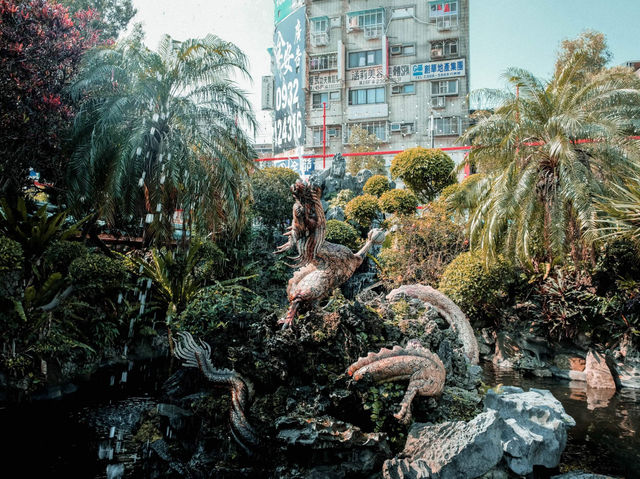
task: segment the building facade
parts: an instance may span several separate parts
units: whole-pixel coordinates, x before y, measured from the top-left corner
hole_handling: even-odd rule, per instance
[[[384,150],[399,150],[419,146],[439,148],[453,146],[470,121],[467,95],[469,88],[469,0],[439,0],[410,3],[405,0],[308,0],[299,3],[296,10],[290,13],[277,10],[282,0],[276,0],[276,20],[274,42],[274,91],[271,102],[274,111],[274,152],[282,154],[321,154],[323,145],[323,124],[326,124],[326,150],[328,154],[350,151],[350,132],[357,125],[377,136]],[[286,36],[290,37],[291,69],[286,64]],[[464,158],[463,152],[450,152],[457,164]],[[289,80],[292,72],[298,76],[299,91]],[[295,32],[305,35],[295,46]],[[296,117],[303,120],[296,125]],[[278,16],[288,15],[278,21]]]

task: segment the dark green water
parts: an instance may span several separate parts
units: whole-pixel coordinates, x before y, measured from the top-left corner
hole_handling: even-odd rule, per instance
[[[77,392],[61,400],[39,401],[17,407],[0,407],[0,422],[3,434],[0,457],[4,460],[6,470],[20,471],[20,478],[58,478],[109,479],[142,478],[146,475],[142,467],[143,459],[135,454],[132,433],[141,412],[147,408],[154,407],[160,386],[170,373],[167,360],[135,364],[131,363],[107,368],[94,375],[89,383],[81,384]],[[562,461],[564,465],[593,472],[631,479],[640,478],[640,438],[637,433],[640,423],[640,390],[625,389],[614,394],[587,390],[583,383],[565,381],[552,378],[530,378],[516,372],[496,371],[490,364],[484,366],[484,383],[493,386],[498,384],[519,386],[527,390],[531,387],[550,390],[578,424],[569,431],[568,443]]]
[[[562,458],[562,464],[590,472],[612,475],[629,479],[640,478],[640,437],[637,432],[640,427],[640,390],[623,389],[618,392],[587,389],[585,382],[569,381],[552,378],[527,377],[520,373],[513,371],[495,370],[491,364],[484,364],[484,382],[492,387],[498,384],[518,386],[526,390],[530,388],[547,389],[562,403],[567,413],[575,419],[577,425],[569,430],[568,443]]]

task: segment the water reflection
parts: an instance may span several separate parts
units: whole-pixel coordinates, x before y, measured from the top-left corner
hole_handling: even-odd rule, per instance
[[[490,386],[494,386],[498,384],[520,386],[526,390],[530,388],[548,389],[561,401],[567,413],[573,417],[577,423],[575,427],[569,430],[569,438],[562,462],[571,466],[589,470],[595,473],[618,475],[629,479],[640,478],[640,438],[637,433],[640,423],[640,390],[624,389],[617,392],[613,390],[602,390],[587,388],[584,382],[563,380],[552,378],[525,377],[519,372],[494,369],[492,363],[484,364],[484,382]]]

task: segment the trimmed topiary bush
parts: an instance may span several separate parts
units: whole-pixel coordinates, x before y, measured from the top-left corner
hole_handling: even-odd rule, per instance
[[[410,190],[423,201],[427,202],[432,200],[448,185],[455,183],[455,179],[452,174],[455,164],[451,158],[441,150],[416,147],[404,151],[395,156],[392,162],[390,170],[393,179],[401,179]]]
[[[458,191],[459,187],[459,183],[454,183],[445,187],[440,193],[439,200],[444,200]]]
[[[75,241],[57,241],[50,245],[44,253],[44,259],[53,271],[66,273],[71,263],[76,259],[87,255],[89,251],[87,247],[83,243]]]
[[[111,258],[98,253],[91,253],[75,259],[69,267],[69,276],[75,287],[82,291],[93,291],[102,292],[121,288],[127,278],[128,274],[127,270],[123,261]]]
[[[379,212],[378,200],[375,196],[368,194],[360,195],[348,202],[345,208],[345,215],[348,220],[354,222],[365,229],[371,226],[372,221],[378,216]]]
[[[383,212],[406,216],[415,214],[419,202],[417,198],[414,194],[407,190],[394,189],[386,192],[379,198],[379,207]]]
[[[363,187],[363,192],[366,194],[370,194],[374,196],[379,197],[384,193],[390,190],[390,184],[389,180],[386,176],[382,175],[374,175],[366,181]]]
[[[346,222],[332,219],[327,221],[326,228],[326,241],[343,245],[355,252],[359,248],[360,238],[356,229]]]
[[[268,167],[257,171],[251,176],[251,183],[253,191],[253,202],[252,209],[254,213],[262,222],[266,226],[273,228],[278,228],[283,226],[291,217],[294,200],[289,188],[299,179],[299,175],[294,171],[288,168],[278,167]]]
[[[516,273],[514,267],[501,258],[487,267],[483,259],[478,255],[471,252],[465,252],[456,257],[446,268],[439,283],[439,291],[448,296],[473,320],[479,321],[488,319],[499,310],[502,304],[506,304],[506,299],[509,295],[509,291],[516,278]]]

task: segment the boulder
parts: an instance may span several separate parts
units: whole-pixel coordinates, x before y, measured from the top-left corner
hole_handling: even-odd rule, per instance
[[[551,477],[551,479],[616,479],[611,476],[601,475],[599,474],[585,473],[581,471],[573,471],[568,473]]]
[[[534,466],[543,466],[549,468],[556,467],[566,444],[568,427],[575,426],[575,422],[564,410],[563,406],[549,391],[533,389],[527,392],[518,387],[503,387],[501,393],[497,394],[490,389],[485,398],[485,409],[496,411],[505,424],[503,429],[502,442],[505,460],[510,469],[516,474],[525,475],[533,471]]]
[[[512,336],[506,332],[501,332],[497,334],[495,342],[495,349],[492,361],[495,366],[500,369],[513,369],[515,364],[522,356],[521,350]]]
[[[356,426],[325,416],[317,418],[313,417],[285,416],[276,420],[277,438],[282,444],[283,449],[295,455],[303,454],[310,459],[310,464],[315,464],[314,473],[307,477],[319,477],[334,478],[348,477],[356,473],[373,473],[378,470],[383,460],[391,455],[386,435],[382,433],[364,433]]]
[[[640,359],[635,358],[633,359],[628,359],[614,363],[613,372],[615,374],[615,378],[620,387],[627,388],[640,389]]]
[[[586,373],[583,371],[560,369],[554,366],[550,366],[550,370],[553,376],[563,379],[567,379],[573,381],[577,381],[586,382]]]
[[[400,457],[385,461],[383,468],[383,478],[388,479],[413,479],[424,478],[453,479],[469,479],[481,476],[496,466],[502,457],[501,435],[503,430],[503,424],[496,411],[485,411],[469,422],[459,421],[430,425],[415,423],[410,429],[405,447]]]
[[[604,356],[594,351],[590,351],[587,355],[585,367],[586,379],[588,387],[595,389],[616,389],[615,381],[607,364]]]

